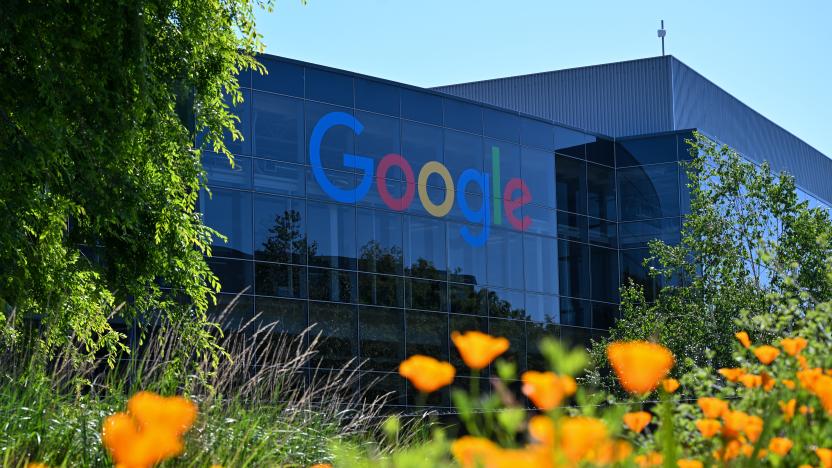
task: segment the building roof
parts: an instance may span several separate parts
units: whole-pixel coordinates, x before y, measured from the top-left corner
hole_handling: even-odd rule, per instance
[[[673,56],[669,55],[643,59],[437,87],[435,90],[554,121],[618,138],[689,129],[697,129],[714,139],[728,145],[754,162],[768,161],[776,171],[785,170],[792,174],[802,189],[828,202],[832,202],[832,160],[808,144],[749,107]]]

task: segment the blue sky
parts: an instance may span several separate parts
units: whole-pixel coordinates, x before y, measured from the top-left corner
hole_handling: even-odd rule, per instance
[[[299,0],[278,0],[274,12],[258,14],[258,26],[270,53],[425,87],[655,56],[662,52],[656,33],[660,19],[665,19],[667,53],[672,54],[739,99],[832,158],[832,146],[832,0],[801,0],[789,2],[732,0],[687,2],[672,1],[504,0],[310,0],[304,7]]]

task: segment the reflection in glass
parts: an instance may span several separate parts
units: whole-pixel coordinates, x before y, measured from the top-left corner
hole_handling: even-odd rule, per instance
[[[524,285],[523,262],[523,236],[520,232],[501,229],[491,229],[489,241],[486,246],[487,258],[487,275],[489,284],[504,287],[516,289],[523,289]]]
[[[364,209],[357,209],[357,235],[356,239],[358,250],[358,270],[403,275],[403,237],[402,216],[398,214]]]
[[[404,348],[403,311],[400,309],[360,306],[359,314],[360,360],[366,360],[367,370],[384,371],[395,371],[400,363],[404,358]]]
[[[357,273],[353,272],[310,267],[308,272],[309,278],[309,299],[336,302],[354,303],[357,302]]]
[[[314,255],[317,248],[315,244],[308,241],[305,230],[304,216],[305,210],[305,203],[301,200],[255,195],[254,200],[255,238],[255,259],[259,260],[285,263],[306,264],[308,254]]]
[[[305,146],[304,133],[303,100],[254,91],[253,96],[253,153],[258,157],[297,163],[303,163],[305,159],[304,150]]]
[[[618,167],[664,163],[677,161],[677,156],[676,135],[665,135],[663,136],[622,140],[618,140],[617,151],[617,159]]]
[[[410,276],[435,279],[446,279],[447,274],[446,255],[446,223],[442,220],[408,216],[405,220],[404,234],[405,240],[406,264],[406,274]]]
[[[255,293],[258,295],[297,298],[307,298],[307,288],[306,267],[291,265],[255,262]]]
[[[571,298],[566,298],[562,297],[560,301],[560,312],[561,324],[578,326],[583,327],[588,327],[591,325],[590,306],[588,301]]]
[[[495,336],[501,336],[507,338],[510,343],[510,347],[500,358],[507,361],[516,363],[519,371],[523,372],[526,368],[526,345],[525,322],[510,320],[490,319],[489,323],[490,333]]]
[[[312,100],[326,102],[343,106],[351,107],[354,105],[353,92],[353,78],[347,75],[311,67],[306,67],[306,98]]]
[[[518,320],[524,320],[528,318],[525,311],[525,299],[524,295],[521,291],[493,288],[489,288],[487,297],[488,307],[488,316],[493,317],[506,318]]]
[[[529,320],[544,323],[552,323],[556,324],[560,322],[559,302],[559,298],[556,296],[541,294],[527,293],[525,298],[526,310]]]
[[[617,209],[615,187],[616,189],[614,169],[592,164],[587,164],[587,171],[588,215],[613,221],[617,220]]]
[[[407,333],[406,340],[407,346],[406,355],[411,356],[415,354],[428,355],[440,360],[448,360],[449,333],[448,328],[448,315],[407,310],[406,315],[406,327]]]
[[[358,273],[358,284],[359,300],[360,304],[376,305],[390,307],[404,307],[404,278],[397,276],[381,275],[377,275],[365,273]]]
[[[470,284],[457,284],[451,283],[449,286],[450,310],[451,313],[478,315],[485,316],[488,312],[488,292],[484,287]]]
[[[609,302],[617,302],[619,299],[619,278],[618,255],[616,250],[593,246],[591,248],[591,280],[592,290],[591,299]]]
[[[251,211],[251,193],[216,188],[211,190],[211,197],[204,191],[199,195],[200,210],[203,215],[203,223],[227,237],[227,242],[214,236],[212,243],[212,254],[218,256],[241,258],[251,258],[252,253],[251,228],[252,224]]]
[[[234,156],[233,168],[227,156],[207,151],[203,151],[201,160],[202,166],[205,170],[208,184],[212,187],[224,187],[244,189],[249,189],[251,186],[251,158],[240,156]]]
[[[447,283],[440,281],[425,280],[421,279],[409,278],[405,280],[407,295],[407,299],[406,308],[435,311],[447,311]]]
[[[305,170],[304,166],[259,159],[254,159],[254,191],[293,196],[304,196],[306,192],[305,187]]]
[[[357,319],[356,306],[342,304],[309,302],[309,324],[314,325],[311,331],[312,336],[320,332],[321,338],[316,356],[316,363],[323,368],[339,369],[347,366],[348,362],[353,367],[356,363],[355,356],[358,356]]]
[[[309,251],[309,264],[312,265],[333,268],[356,269],[356,260],[355,256],[356,248],[355,236],[356,228],[355,222],[356,216],[354,206],[326,203],[322,203],[309,201],[307,205],[308,233],[308,242],[315,247]]]
[[[622,169],[618,171],[619,197],[622,221],[679,216],[679,184],[678,163],[666,164]]]
[[[573,297],[589,297],[589,246],[563,240],[558,240],[558,269],[559,291],[561,295]]]
[[[354,154],[355,131],[345,126],[339,125],[328,129],[321,142],[320,149],[320,157],[321,163],[324,168],[350,172],[354,172],[354,168],[344,167],[344,154]],[[306,101],[306,135],[305,142],[309,142],[313,131],[320,119],[331,112],[343,112],[351,115],[353,110],[330,105]]]
[[[557,209],[582,214],[587,213],[587,195],[586,162],[562,156],[557,156],[556,170],[557,170],[556,180],[557,194]]]
[[[244,292],[247,294],[253,294],[253,282],[252,261],[238,260],[214,257],[205,259],[208,265],[217,277],[221,285],[221,292],[233,294]]]
[[[554,155],[546,151],[529,148],[521,148],[521,171],[522,177],[531,193],[532,199],[531,203],[556,208],[555,191],[552,187],[556,172],[555,167],[555,159]],[[513,194],[515,198],[519,196],[518,194]]]
[[[448,266],[449,276],[451,281],[475,284],[483,284],[486,280],[486,258],[481,247],[474,247],[463,239],[459,233],[464,225],[453,223],[448,223],[449,234],[448,236]],[[475,233],[479,232],[475,226],[466,226]]]
[[[524,234],[524,269],[526,277],[526,290],[552,294],[558,294],[558,267],[554,259],[558,257],[556,239],[532,235]]]

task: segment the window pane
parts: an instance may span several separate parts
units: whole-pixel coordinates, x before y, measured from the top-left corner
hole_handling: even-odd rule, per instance
[[[520,121],[518,115],[511,113],[488,108],[483,108],[483,131],[485,135],[503,140],[506,140],[518,143],[520,139]]]
[[[266,68],[269,73],[265,75],[255,72],[253,73],[252,80],[252,88],[300,97],[304,96],[304,70],[302,66],[262,56],[257,58]]]
[[[353,272],[310,267],[308,272],[309,278],[309,299],[335,302],[353,303],[357,302],[357,273]]]
[[[351,107],[354,105],[353,94],[353,80],[351,76],[310,67],[306,67],[306,98],[312,100],[326,102],[343,106]]]
[[[508,339],[510,343],[508,351],[501,355],[501,358],[507,361],[517,363],[519,372],[526,370],[526,362],[525,323],[521,321],[491,319],[489,323],[490,329],[490,333],[494,336],[500,336]]]
[[[638,249],[624,250],[620,251],[621,284],[628,284],[629,280],[644,287],[645,298],[649,301],[654,300],[661,286],[658,278],[652,278],[648,273],[649,269],[642,264],[643,260],[650,256],[649,249]]]
[[[525,298],[526,304],[526,310],[529,320],[542,323],[559,323],[560,318],[559,305],[559,298],[555,296],[541,294],[527,293]]]
[[[615,146],[613,142],[609,140],[598,138],[597,140],[586,145],[587,155],[587,160],[593,162],[603,164],[609,166],[615,166]]]
[[[365,273],[358,273],[358,284],[359,300],[360,304],[376,305],[388,307],[404,307],[404,278],[397,276],[381,275],[377,275]]]
[[[680,229],[681,231],[680,218],[667,218],[641,221],[620,223],[621,249],[630,248],[646,247],[649,240],[659,239],[669,244],[675,244],[680,242]]]
[[[321,142],[320,149],[320,156],[321,164],[325,168],[348,172],[355,172],[352,168],[344,167],[344,154],[354,154],[354,147],[355,133],[352,129],[342,125],[338,125],[327,130]],[[310,141],[311,135],[319,120],[327,114],[334,112],[340,112],[352,114],[352,110],[335,106],[306,101],[306,142]]]
[[[682,133],[676,135],[677,151],[678,160],[683,161],[690,160],[693,158],[690,152],[692,148],[685,140],[690,140],[694,141],[695,139],[692,133]]]
[[[309,322],[315,326],[311,329],[312,337],[320,331],[321,339],[318,348],[319,365],[324,368],[340,369],[346,366],[348,362],[358,356],[357,320],[356,306],[339,304],[310,302],[309,307]],[[353,361],[353,366],[357,363]]]
[[[357,226],[358,270],[403,275],[403,237],[402,216],[398,214],[364,209],[357,209]]]
[[[348,269],[356,269],[355,210],[353,206],[309,201],[307,205],[307,225],[309,248],[309,264],[324,267]]]
[[[412,167],[416,178],[422,166],[429,161],[443,161],[443,132],[442,128],[418,123],[402,121],[402,154]],[[415,205],[419,201],[414,201]]]
[[[379,371],[395,371],[404,357],[404,331],[403,310],[397,309],[361,306],[359,313],[360,358],[367,361],[367,369]]]
[[[203,214],[203,220],[205,224],[227,237],[227,242],[215,237],[212,243],[212,252],[214,256],[242,258],[252,258],[252,234],[251,193],[220,189],[212,189],[210,199],[207,193],[203,191],[200,197],[200,210]]]
[[[237,154],[250,155],[252,147],[251,110],[251,91],[247,89],[241,89],[243,101],[235,105],[232,104],[230,98],[225,99],[230,106],[229,111],[234,115],[238,117],[239,121],[235,123],[236,129],[242,134],[242,139],[233,140],[230,132],[225,131],[223,140],[228,150],[232,153]]]
[[[522,177],[522,166],[519,146],[505,142],[489,139],[485,139],[483,158],[484,162],[484,171],[490,174],[490,179],[500,181],[497,186],[490,189],[493,199],[492,206],[496,206],[500,209],[495,211],[493,221],[495,225],[509,224],[504,218],[505,214],[502,207],[502,200],[506,186],[511,179]],[[534,192],[531,198],[534,202]]]
[[[557,236],[557,224],[558,212],[553,209],[535,205],[527,204],[522,207],[523,216],[528,216],[531,221],[529,228],[524,232],[539,234],[553,237]]]
[[[522,247],[523,249],[523,238],[521,233],[499,229],[491,229],[490,238],[487,244],[487,275],[489,284],[507,288],[522,289],[524,284]]]
[[[589,242],[591,243],[608,247],[617,248],[618,244],[617,231],[617,224],[613,222],[594,218],[588,218],[589,228]]]
[[[360,78],[356,78],[355,83],[355,91],[356,107],[362,109],[394,116],[399,116],[400,110],[400,100],[398,87],[377,81]]]
[[[444,147],[444,163],[455,182],[463,171],[470,168],[480,171],[482,170],[482,160],[479,156],[482,154],[483,142],[482,138],[478,136],[451,130],[445,130]],[[444,184],[433,184],[439,186],[444,186]],[[464,190],[460,186],[457,190]]]
[[[561,327],[561,341],[568,349],[577,348],[583,348],[588,350],[591,346],[591,341],[594,336],[592,330],[586,328],[563,326],[565,327]]]
[[[608,329],[612,327],[619,316],[618,306],[614,304],[601,303],[597,302],[592,302],[592,324],[593,328]]]
[[[258,295],[297,298],[307,298],[307,288],[306,267],[278,264],[255,262],[255,293]]]
[[[302,163],[306,161],[305,150],[303,107],[303,100],[268,93],[253,92],[253,152],[258,157],[291,162]]]
[[[617,157],[618,167],[673,162],[677,161],[676,146],[676,135],[666,135],[664,136],[626,140],[619,140],[618,144]]]
[[[595,142],[595,137],[573,130],[557,126],[555,126],[555,148],[556,152],[574,157],[581,158],[585,158],[585,143]]]
[[[283,163],[259,159],[254,159],[254,190],[256,191],[283,195],[304,196],[306,192],[305,187],[305,170],[304,166]]]
[[[446,127],[478,134],[482,134],[482,114],[480,106],[451,98],[443,99],[444,107],[444,124]]]
[[[356,186],[356,173],[339,171],[328,169],[324,169],[324,173],[327,180],[339,189],[346,190],[353,190]],[[316,178],[311,168],[306,167],[306,180],[307,198],[322,200],[328,202],[333,201],[332,197],[327,193],[323,189]]]
[[[372,401],[384,397],[387,405],[393,406],[405,404],[406,388],[407,381],[398,374],[394,373],[368,372],[360,375],[360,385],[367,401]]]
[[[541,324],[530,322],[526,322],[527,349],[527,361],[528,368],[538,370],[547,369],[551,366],[540,351],[539,346],[541,341],[545,338],[549,338],[560,339],[560,327],[552,324]]]
[[[464,225],[452,223],[448,223],[448,227],[450,231],[448,235],[448,269],[451,281],[475,284],[482,284],[486,282],[486,259],[483,253],[482,247],[474,247],[458,234]],[[471,231],[478,232],[477,228],[473,226],[467,226]]]
[[[486,316],[488,309],[488,291],[482,286],[463,284],[454,284],[449,284],[450,307],[450,311],[454,313]]]
[[[402,117],[408,119],[442,126],[443,118],[442,99],[437,95],[415,91],[408,89],[401,89],[401,109]]]
[[[446,279],[447,268],[446,259],[446,223],[435,219],[407,216],[405,220],[405,229],[406,275],[434,279]]]
[[[558,224],[557,229],[557,233],[559,238],[584,242],[588,242],[588,222],[586,217],[580,215],[558,211],[557,214],[557,220]]]
[[[622,221],[679,216],[679,184],[678,163],[622,169],[618,171],[619,195]]]
[[[219,323],[223,330],[238,330],[254,315],[254,309],[253,296],[240,295],[234,294],[221,294],[216,295],[216,305],[209,303],[207,313],[209,320],[214,321]],[[213,267],[209,259],[209,266]]]
[[[616,250],[593,246],[591,248],[591,280],[592,290],[591,299],[609,302],[617,302],[619,299],[619,279],[618,254]]]
[[[615,187],[615,171],[611,168],[600,166],[593,164],[587,164],[587,177],[588,209],[587,213],[591,216],[611,220],[617,220],[617,209]]]
[[[592,324],[590,322],[591,316],[589,302],[587,301],[570,298],[561,298],[560,303],[560,312],[561,324],[588,327]]]
[[[227,156],[207,151],[203,151],[202,159],[202,165],[206,172],[208,184],[212,187],[226,187],[244,189],[251,189],[251,158],[240,156],[234,156],[234,167],[232,168]]]
[[[488,291],[488,315],[491,317],[515,319],[516,320],[523,320],[527,319],[525,311],[525,299],[524,294],[520,291],[495,288],[491,287]]]
[[[364,130],[356,138],[356,151],[359,155],[369,157],[374,160],[374,167],[378,167],[378,162],[388,154],[401,152],[400,143],[400,119],[358,111],[355,116],[364,126]],[[384,177],[397,180],[403,180],[403,173],[399,167],[392,167]]]
[[[555,191],[552,187],[556,172],[555,167],[555,159],[554,155],[542,150],[527,148],[521,148],[522,177],[531,193],[532,199],[532,203],[549,207],[556,208],[556,198]]]
[[[524,236],[524,254],[525,260],[524,264],[526,277],[526,290],[554,294],[558,294],[557,247],[557,240],[550,238],[526,234]]]
[[[307,318],[306,301],[300,300],[276,298],[257,297],[255,312],[261,315],[261,320],[263,325],[274,324],[274,332],[279,333],[285,333],[291,336],[298,336],[308,327]]]
[[[448,320],[448,315],[408,310],[406,314],[406,328],[407,332],[406,341],[407,345],[406,356],[411,356],[418,354],[430,356],[440,360],[448,360],[449,343]]]
[[[441,281],[437,281],[417,279],[406,279],[407,299],[406,308],[435,311],[447,311],[447,283]]]
[[[589,247],[586,245],[560,240],[558,243],[558,253],[559,255],[558,266],[559,294],[572,297],[589,297]]]
[[[206,260],[213,273],[217,276],[221,286],[221,292],[233,294],[243,292],[249,294],[253,294],[253,282],[252,261],[226,259],[222,258],[208,258]]]
[[[560,210],[584,214],[587,212],[587,192],[586,163],[582,161],[571,158],[561,156],[557,156],[556,170],[557,174],[556,178],[557,194],[557,208]]]
[[[548,150],[554,150],[554,126],[545,122],[525,117],[521,117],[521,143],[525,146],[533,146]]]
[[[254,219],[255,259],[260,260],[284,263],[306,264],[307,259],[308,243],[305,226],[305,203],[301,200],[260,195],[254,195]]]

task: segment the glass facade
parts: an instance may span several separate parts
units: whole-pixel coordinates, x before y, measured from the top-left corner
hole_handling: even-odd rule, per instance
[[[543,336],[554,336],[569,345],[583,345],[605,332],[618,316],[619,284],[630,279],[644,285],[649,298],[662,286],[652,282],[642,264],[650,239],[678,242],[682,218],[689,204],[683,168],[685,132],[613,141],[514,113],[420,89],[272,57],[262,57],[268,76],[254,75],[244,86],[245,103],[235,108],[245,140],[228,143],[236,159],[232,168],[225,157],[205,151],[203,160],[211,193],[200,194],[200,208],[206,223],[227,237],[227,243],[216,239],[209,263],[222,284],[219,310],[240,292],[243,296],[233,313],[240,324],[255,314],[281,331],[295,335],[311,325],[323,335],[317,365],[327,370],[364,361],[370,372],[360,385],[376,381],[374,392],[394,391],[393,404],[411,404],[416,397],[395,372],[399,361],[418,352],[448,360],[465,370],[449,338],[451,332],[475,329],[510,338],[512,346],[507,355],[522,370],[544,366],[536,345]],[[429,404],[449,405],[447,393],[438,392]]]

